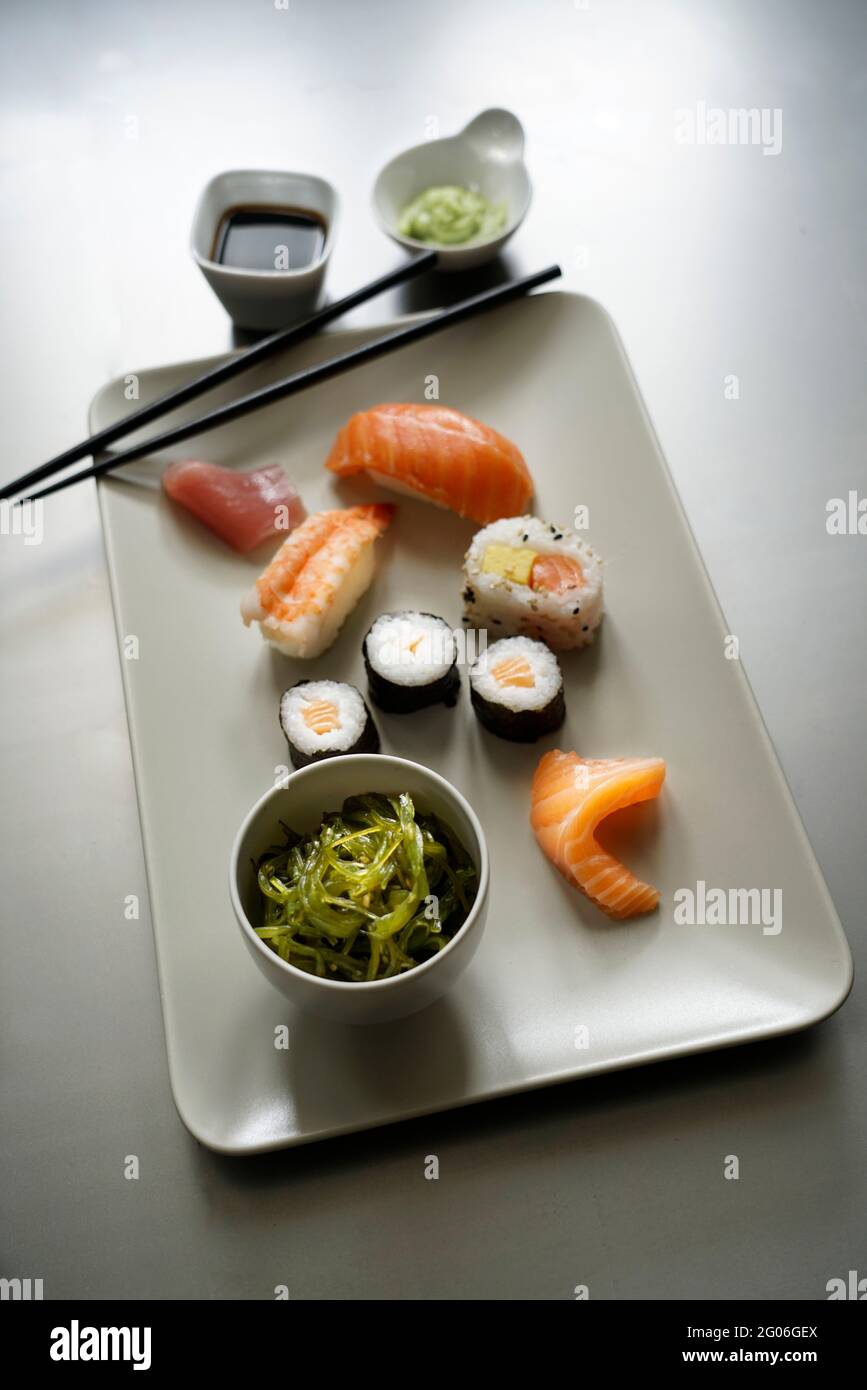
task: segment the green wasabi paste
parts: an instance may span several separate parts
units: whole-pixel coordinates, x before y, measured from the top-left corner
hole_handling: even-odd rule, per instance
[[[457,245],[493,237],[504,228],[506,221],[506,203],[493,204],[477,191],[458,186],[436,186],[423,191],[401,213],[398,228],[400,234],[417,240],[445,245]]]

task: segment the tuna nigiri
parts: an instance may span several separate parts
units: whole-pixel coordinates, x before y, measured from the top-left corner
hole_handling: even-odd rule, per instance
[[[239,472],[203,461],[185,460],[169,464],[163,472],[162,483],[167,495],[186,508],[230,545],[242,552],[250,551],[272,534],[289,532],[304,519],[305,510],[298,494],[278,463],[248,472]]]
[[[339,433],[327,461],[327,467],[341,476],[364,471],[381,485],[418,496],[481,523],[525,512],[533,493],[533,483],[522,455],[515,445],[489,427],[453,409],[441,405],[383,404],[353,415]]]
[[[659,891],[639,879],[598,844],[595,835],[599,823],[611,813],[657,796],[665,776],[665,762],[659,758],[635,758],[584,760],[575,753],[556,750],[545,753],[537,767],[531,789],[531,824],[541,848],[554,865],[610,917],[627,918],[654,910],[659,900]]]
[[[343,622],[370,584],[374,571],[374,543],[389,525],[395,508],[390,504],[374,504],[312,514],[287,538],[241,605],[241,613],[246,626],[258,621],[263,637],[289,657],[316,658],[332,644]]]

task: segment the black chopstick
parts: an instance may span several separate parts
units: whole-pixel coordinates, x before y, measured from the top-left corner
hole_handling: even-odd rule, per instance
[[[185,384],[163,395],[59,455],[0,488],[0,500],[7,499],[85,457],[94,456],[118,439],[221,384],[285,348],[314,335],[320,328],[386,290],[412,279],[435,265],[438,255],[434,250],[423,253],[321,310],[302,322],[268,336]]]
[[[546,269],[485,291],[410,325],[398,329],[378,339],[313,367],[302,370],[284,379],[216,409],[204,416],[168,431],[76,474],[63,478],[19,501],[33,501],[64,489],[84,479],[97,478],[125,464],[226,424],[246,414],[295,394],[353,368],[525,294],[534,288],[560,276],[561,268],[555,265]]]

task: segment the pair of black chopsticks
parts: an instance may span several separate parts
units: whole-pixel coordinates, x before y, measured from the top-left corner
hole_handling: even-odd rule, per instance
[[[343,298],[295,326],[275,333],[186,384],[166,394],[0,489],[0,501],[24,493],[16,502],[32,501],[62,490],[86,478],[97,478],[130,462],[217,427],[415,341],[523,295],[534,288],[560,276],[558,265],[474,295],[415,323],[397,329],[372,342],[290,376],[215,409],[197,419],[164,432],[92,466],[63,477],[34,492],[25,491],[55,475],[73,463],[96,454],[116,440],[237,375],[289,345],[307,339],[326,324],[383,291],[410,280],[436,264],[436,251],[429,251]]]

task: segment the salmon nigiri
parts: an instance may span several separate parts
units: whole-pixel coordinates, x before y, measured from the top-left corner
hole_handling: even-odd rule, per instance
[[[373,544],[389,525],[395,508],[390,504],[374,504],[314,513],[292,532],[277,552],[240,607],[245,625],[258,621],[263,637],[289,657],[316,658],[332,644],[341,626],[371,582],[374,571]]]
[[[665,776],[665,762],[659,758],[583,759],[575,753],[556,750],[545,753],[537,767],[531,789],[531,825],[542,850],[563,875],[612,918],[627,918],[654,910],[659,900],[659,891],[640,880],[596,842],[596,828],[610,813],[657,796]]]
[[[366,471],[373,480],[389,488],[419,496],[482,524],[525,512],[533,493],[533,483],[522,455],[515,445],[491,428],[446,405],[383,404],[353,415],[338,435],[327,460],[327,467],[340,476]]]

